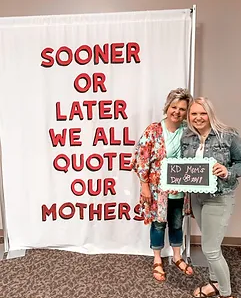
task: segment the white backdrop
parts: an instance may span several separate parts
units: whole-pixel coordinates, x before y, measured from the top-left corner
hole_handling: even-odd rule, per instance
[[[190,10],[178,10],[105,14],[50,16],[0,19],[0,134],[2,146],[2,157],[3,179],[7,227],[11,250],[33,247],[54,247],[86,253],[111,253],[150,254],[149,243],[149,227],[144,225],[135,208],[139,199],[139,184],[136,175],[128,170],[135,143],[147,125],[162,118],[162,110],[166,96],[171,89],[188,86],[191,23]],[[105,50],[102,59],[98,59],[100,50]],[[89,85],[85,89],[86,81]],[[87,79],[78,79],[83,76]]]

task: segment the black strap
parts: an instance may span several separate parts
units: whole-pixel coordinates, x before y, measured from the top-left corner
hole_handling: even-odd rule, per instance
[[[215,285],[213,284],[215,283],[219,283],[216,281],[212,281],[214,280],[209,279],[209,283],[213,288],[215,292],[216,295],[219,295],[219,291]]]

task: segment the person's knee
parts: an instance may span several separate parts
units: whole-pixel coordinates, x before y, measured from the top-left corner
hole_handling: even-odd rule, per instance
[[[203,254],[206,256],[207,260],[211,261],[215,261],[220,259],[222,255],[221,249],[214,249],[206,248],[204,247],[206,246],[202,247]]]
[[[158,231],[164,231],[166,227],[166,222],[153,222],[152,224],[152,228],[153,228]]]
[[[174,217],[172,221],[169,224],[169,228],[174,230],[178,230],[182,229],[183,223],[183,217],[181,216],[177,216],[175,217]]]
[[[172,228],[175,230],[182,230],[182,227],[183,223],[181,218],[180,220],[176,220],[173,224]]]

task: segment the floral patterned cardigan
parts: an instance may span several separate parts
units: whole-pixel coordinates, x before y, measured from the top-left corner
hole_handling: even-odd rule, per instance
[[[138,142],[135,150],[134,157],[131,164],[133,169],[137,174],[140,180],[140,181],[149,183],[150,190],[152,195],[152,202],[150,205],[143,201],[141,197],[141,188],[140,191],[140,213],[144,215],[144,223],[147,224],[151,223],[152,221],[165,222],[167,221],[167,216],[168,194],[166,191],[162,191],[161,186],[160,178],[161,170],[161,164],[162,160],[166,157],[166,151],[163,134],[163,130],[161,124],[156,122],[149,125],[146,129],[141,137]],[[183,212],[185,215],[190,214],[190,203],[189,199],[187,195],[185,195],[184,200],[184,205]]]

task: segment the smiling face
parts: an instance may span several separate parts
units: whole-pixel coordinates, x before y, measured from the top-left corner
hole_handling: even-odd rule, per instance
[[[190,108],[189,115],[189,121],[192,126],[201,134],[205,133],[210,130],[211,126],[208,114],[201,104],[195,103],[193,103]]]
[[[168,120],[174,123],[179,124],[186,118],[187,110],[188,106],[187,105],[187,101],[185,100],[179,100],[171,103],[166,113],[167,117]]]

